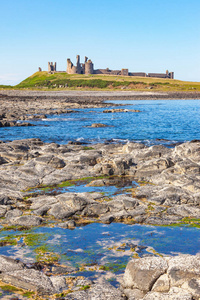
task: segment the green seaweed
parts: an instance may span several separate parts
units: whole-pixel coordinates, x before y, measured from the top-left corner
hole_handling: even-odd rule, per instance
[[[4,286],[0,286],[0,287],[3,291],[12,292],[18,292],[23,290],[10,285],[2,285]]]
[[[86,146],[81,149],[83,150],[95,150],[93,149],[95,148]]]
[[[22,294],[23,297],[31,298],[35,293],[36,292],[28,291]]]
[[[7,236],[0,240],[0,246],[13,245],[11,246],[17,245],[17,237],[14,235],[10,235],[8,236]]]
[[[47,240],[49,236],[49,234],[41,234],[32,233],[23,235],[24,237],[24,241],[27,246],[38,246],[38,244]]]
[[[119,263],[106,263],[108,264],[99,267],[100,270],[109,271],[113,272],[114,273],[119,272],[117,271],[124,270],[126,268],[126,264],[122,263],[121,264]]]

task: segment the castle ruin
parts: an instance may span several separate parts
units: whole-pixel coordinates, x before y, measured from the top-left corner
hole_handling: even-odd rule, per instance
[[[48,62],[48,73],[55,72],[56,72],[56,61],[53,65],[53,62]]]
[[[80,57],[78,54],[76,57],[76,65],[74,65],[68,57],[67,62],[67,68],[66,73],[69,74],[84,74],[88,75],[93,74],[115,75],[128,76],[148,77],[161,78],[165,78],[174,79],[174,72],[169,72],[167,69],[166,73],[148,73],[148,74],[144,72],[129,72],[129,70],[124,68],[120,70],[110,70],[109,68],[103,69],[96,69],[95,71],[94,67],[93,62],[85,56],[85,60],[84,63],[80,63]],[[48,62],[48,73],[53,73],[58,72],[56,69],[56,61],[53,65],[53,62]]]

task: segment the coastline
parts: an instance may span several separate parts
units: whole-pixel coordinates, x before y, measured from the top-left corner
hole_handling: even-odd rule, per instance
[[[169,100],[180,99],[200,99],[200,92],[155,92],[125,91],[94,91],[72,90],[68,91],[64,90],[58,91],[50,91],[28,90],[0,90],[0,99],[7,97],[12,97],[10,98],[17,97],[15,98],[22,97],[34,98],[36,97],[40,99],[57,99],[57,98],[69,100],[73,100],[78,99],[85,100],[89,101],[94,99],[98,101],[111,100],[141,100],[167,99]]]

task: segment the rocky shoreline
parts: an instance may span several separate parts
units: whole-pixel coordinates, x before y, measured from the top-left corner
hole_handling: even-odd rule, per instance
[[[167,225],[180,224],[191,224],[199,226],[200,222],[200,216],[199,199],[200,195],[199,176],[200,141],[188,142],[177,146],[173,149],[157,146],[147,147],[140,143],[116,144],[97,144],[88,149],[81,145],[60,145],[53,143],[44,143],[39,139],[29,139],[0,144],[0,152],[1,162],[0,169],[1,183],[0,201],[1,225],[5,228],[12,226],[29,228],[33,226],[40,226],[54,223],[62,227],[69,228],[93,222],[99,222],[107,224],[114,222]],[[152,290],[151,285],[148,290],[141,290],[135,294],[135,286],[124,285],[122,290],[107,287],[108,283],[90,283],[91,289],[84,291],[73,291],[70,295],[65,295],[64,299],[92,299],[93,288],[103,295],[93,299],[105,299],[107,297],[119,299],[194,299],[198,293],[195,286],[195,292],[187,287],[192,284],[183,282],[183,288],[174,284],[167,290]],[[81,193],[61,192],[45,193],[41,194],[39,189],[32,194],[30,188],[39,187],[45,190],[49,187],[64,187],[73,182],[90,178],[89,186],[104,186],[109,185],[113,178],[129,178],[133,178],[140,185],[132,188],[129,194],[125,193],[112,197],[107,197],[101,193]],[[35,288],[25,284],[35,273],[35,277],[44,276],[43,272],[24,268],[4,275],[4,270],[1,277],[3,282],[9,282],[21,288],[27,288],[39,292],[39,287]],[[198,281],[199,275],[195,273],[194,282]],[[62,289],[58,283],[59,290],[66,290],[66,286]],[[67,281],[63,274],[61,281]],[[146,259],[151,263],[152,257]],[[58,292],[52,288],[51,293]],[[53,282],[57,280],[55,275]]]
[[[187,224],[200,227],[200,209],[199,205],[200,193],[200,141],[196,140],[178,145],[171,149],[160,145],[148,147],[141,143],[84,145],[71,143],[64,145],[53,143],[45,143],[39,139],[28,139],[9,142],[0,141],[0,220],[1,230],[27,230],[44,226],[56,226],[72,229],[78,226],[94,223],[109,224],[113,222],[119,222],[128,224],[173,225]],[[123,279],[120,283],[120,288],[116,288],[100,277],[95,282],[84,277],[74,276],[77,270],[71,266],[60,265],[54,261],[30,264],[2,255],[0,257],[0,291],[2,299],[26,299],[28,294],[33,299],[89,299],[93,300],[104,299],[154,300],[155,299],[196,300],[200,298],[199,278],[200,256],[182,255],[171,257],[162,257],[157,253],[134,259],[128,263]],[[38,118],[45,118],[47,114],[59,114],[69,112],[73,109],[88,107],[106,107],[110,104],[102,102],[109,96],[80,95],[63,95],[61,91],[56,95],[43,92],[29,92],[1,91],[0,100],[1,105],[0,122],[11,122],[31,120]],[[132,183],[134,179],[135,184],[117,195],[109,196],[100,192],[71,192],[63,190],[67,186],[83,183],[87,186],[103,188],[128,182]],[[0,239],[0,246],[13,245],[14,239]],[[4,295],[5,283],[17,287]],[[162,97],[152,93],[146,97]],[[144,99],[144,95],[138,94],[134,96]],[[118,96],[128,100],[127,93],[122,96]],[[190,97],[185,94],[180,97]],[[114,100],[118,95],[113,95]],[[129,98],[134,99],[132,94]]]

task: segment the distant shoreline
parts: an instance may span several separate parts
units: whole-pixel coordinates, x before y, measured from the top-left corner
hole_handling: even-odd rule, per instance
[[[155,100],[159,99],[162,100],[189,99],[200,99],[200,92],[150,92],[128,91],[79,91],[75,90],[65,91],[49,91],[27,90],[0,90],[0,98],[26,98],[28,99],[37,97],[37,99],[58,99],[75,100],[77,101],[78,99],[86,101],[88,100],[89,102],[93,100],[101,102],[105,100]]]

